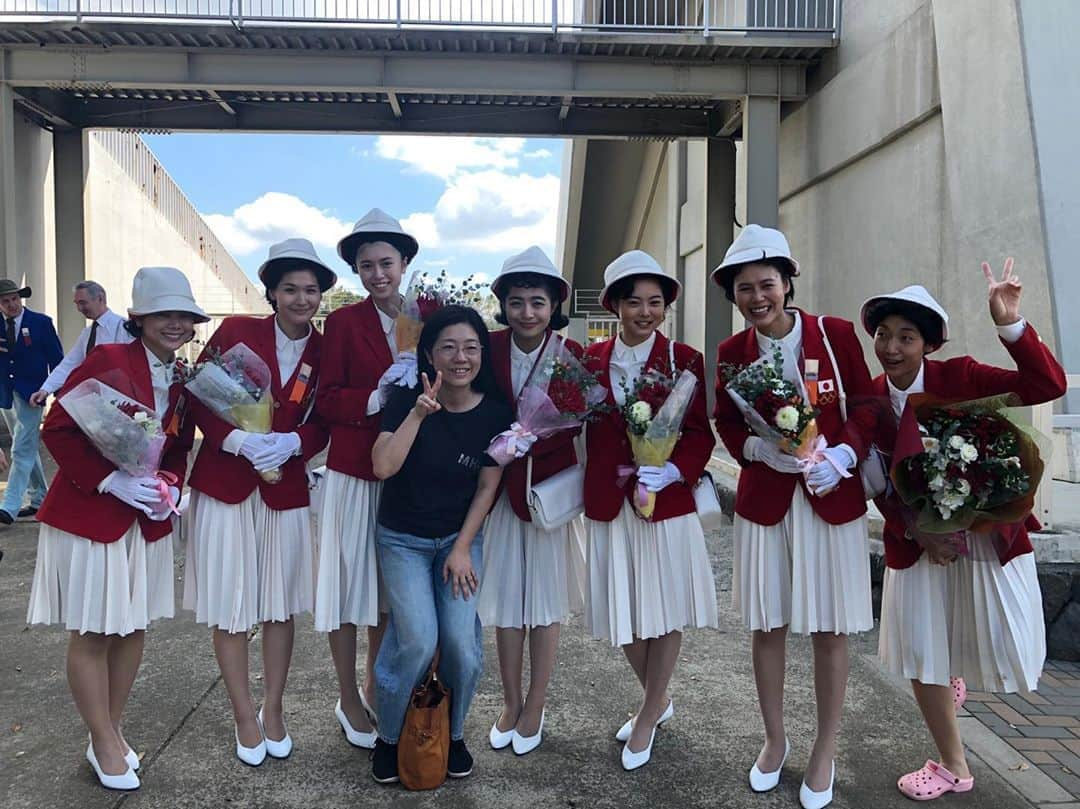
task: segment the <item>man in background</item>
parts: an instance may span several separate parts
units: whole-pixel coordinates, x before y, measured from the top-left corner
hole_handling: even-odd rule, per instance
[[[40,389],[50,371],[58,366],[63,358],[63,350],[52,321],[48,316],[25,308],[23,300],[31,296],[30,287],[20,287],[11,279],[0,279],[0,312],[4,320],[0,335],[0,410],[12,436],[11,467],[6,491],[0,509],[0,524],[9,525],[18,517],[35,515],[44,498],[47,488],[39,453],[40,427],[43,409],[30,403],[30,397]],[[29,488],[30,504],[25,509],[22,502]]]
[[[105,344],[130,342],[135,338],[123,328],[125,319],[108,308],[105,289],[95,281],[85,280],[75,285],[73,303],[80,313],[91,322],[80,334],[75,343],[60,363],[51,372],[39,390],[32,394],[28,402],[35,406],[43,406],[49,395],[53,395],[62,388],[71,372],[80,365],[94,347]]]

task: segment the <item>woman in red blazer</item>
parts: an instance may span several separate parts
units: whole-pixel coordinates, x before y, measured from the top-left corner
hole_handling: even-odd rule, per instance
[[[967,556],[936,548],[925,550],[908,536],[895,493],[876,499],[886,521],[883,536],[887,564],[883,592],[879,654],[887,669],[910,680],[918,703],[941,757],[898,779],[899,789],[911,798],[928,799],[950,791],[969,791],[973,786],[957,722],[950,677],[959,678],[980,691],[1027,692],[1036,688],[1045,658],[1045,632],[1041,597],[1032,547],[1023,526],[1010,546],[996,550],[987,537],[969,536]],[[941,362],[923,358],[948,340],[948,315],[921,285],[869,299],[862,307],[862,321],[885,373],[873,380],[877,395],[892,406],[880,422],[877,437],[878,448],[890,455],[895,443],[896,427],[909,395],[923,392],[956,401],[1015,392],[1029,406],[1054,400],[1066,393],[1065,371],[1019,311],[1022,287],[1009,259],[1000,281],[986,264],[982,265],[989,289],[989,307],[1000,341],[1016,363],[1017,371],[985,365],[966,355]]]
[[[273,414],[270,433],[260,434],[237,429],[194,398],[193,414],[204,437],[192,471],[184,607],[195,612],[196,621],[212,628],[214,648],[234,713],[236,754],[245,764],[258,767],[267,757],[287,758],[293,746],[283,718],[283,694],[290,664],[294,635],[293,616],[313,609],[313,552],[305,462],[325,448],[328,433],[318,419],[309,419],[320,370],[321,335],[310,325],[325,292],[336,283],[336,275],[320,261],[309,240],[292,238],[272,246],[258,273],[275,314],[265,318],[227,317],[208,342],[200,360],[242,343],[260,357],[270,370]],[[265,697],[257,713],[249,684],[248,653],[250,629],[262,624]],[[270,483],[259,473],[280,470],[280,480]]]
[[[832,800],[833,763],[848,672],[847,634],[873,628],[865,500],[859,477],[851,473],[865,453],[877,414],[869,399],[870,377],[852,323],[836,318],[821,318],[787,306],[794,295],[792,278],[800,271],[782,232],[748,224],[712,275],[751,326],[719,344],[715,426],[727,450],[742,466],[735,499],[733,600],[752,635],[752,648],[759,703],[765,727],[765,744],[750,772],[751,788],[762,793],[777,786],[788,751],[783,718],[783,693],[787,630],[812,636],[819,722],[800,795],[803,807],[823,807]],[[810,397],[820,412],[815,421],[828,444],[824,457],[804,473],[798,461],[750,431],[726,389],[727,365],[744,366],[771,354],[777,342],[796,358]],[[841,396],[847,396],[847,421],[841,413]]]
[[[581,604],[584,572],[583,539],[577,519],[551,533],[533,525],[526,501],[526,469],[531,457],[533,483],[541,482],[577,463],[573,440],[580,430],[566,430],[528,446],[519,446],[519,457],[504,469],[502,493],[485,528],[484,572],[476,610],[484,626],[495,626],[504,701],[503,711],[490,730],[489,741],[494,750],[511,746],[519,756],[534,750],[541,743],[547,686],[554,667],[561,623]],[[561,306],[569,294],[569,285],[541,249],[534,246],[508,259],[491,287],[501,306],[496,320],[510,328],[491,334],[491,358],[498,384],[507,402],[515,403],[550,340],[560,340],[579,359],[583,352],[579,344],[552,334],[568,325]],[[525,634],[529,635],[530,681],[527,696],[521,691]]]
[[[41,525],[27,623],[62,624],[70,631],[66,672],[76,706],[91,734],[86,757],[104,788],[126,790],[139,788],[139,757],[127,744],[120,729],[124,709],[141,662],[145,631],[152,620],[174,615],[173,554],[173,524],[157,478],[134,477],[103,458],[64,408],[64,395],[85,380],[96,379],[153,410],[166,430],[161,470],[176,477],[170,496],[175,500],[179,495],[193,441],[193,423],[186,416],[188,398],[174,378],[175,351],[194,337],[194,324],[209,319],[195,303],[186,276],[172,267],[141,268],[135,276],[127,329],[138,339],[131,343],[100,346],[72,373],[45,421],[42,438],[59,467],[38,515]]]
[[[718,620],[713,576],[692,491],[711,456],[715,441],[708,423],[702,355],[689,346],[671,341],[657,331],[681,287],[649,254],[636,250],[621,255],[606,268],[599,302],[619,318],[619,336],[590,346],[586,351],[587,366],[607,389],[610,411],[586,427],[585,513],[588,538],[588,579],[586,624],[594,636],[621,646],[645,693],[637,715],[621,727],[615,737],[624,743],[621,762],[628,771],[648,762],[657,726],[672,718],[674,707],[667,694],[685,627],[715,627]],[[663,467],[642,466],[626,483],[620,482],[622,468],[634,464],[625,421],[619,410],[636,379],[651,369],[669,376],[691,372],[699,383],[672,456]],[[656,495],[655,508],[648,520],[639,517],[632,504],[632,496],[639,482]]]
[[[386,624],[387,609],[378,574],[376,543],[378,500],[382,485],[372,470],[372,449],[379,432],[383,404],[379,389],[383,378],[395,365],[397,357],[394,322],[402,303],[399,287],[406,267],[418,251],[417,241],[403,231],[397,220],[375,208],[356,223],[353,232],[338,242],[338,253],[358,275],[368,295],[367,300],[335,310],[326,320],[322,379],[316,398],[316,413],[329,425],[331,438],[317,535],[318,563],[315,603],[315,629],[329,634],[329,643],[339,684],[340,698],[334,712],[349,744],[363,748],[374,748],[375,661]],[[358,689],[356,673],[356,626],[369,627],[364,686]]]

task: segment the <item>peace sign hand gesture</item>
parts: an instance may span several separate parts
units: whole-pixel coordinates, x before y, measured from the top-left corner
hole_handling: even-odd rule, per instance
[[[434,384],[430,383],[426,372],[421,374],[424,392],[417,399],[412,411],[420,421],[441,409],[441,404],[436,399],[442,383],[442,372],[438,371]]]
[[[1019,305],[1022,292],[1022,285],[1017,275],[1013,273],[1013,257],[1008,257],[1005,261],[1002,273],[1001,280],[996,280],[992,267],[988,262],[982,262],[982,270],[988,284],[988,294],[989,306],[992,317],[996,326],[1008,326],[1020,320]]]

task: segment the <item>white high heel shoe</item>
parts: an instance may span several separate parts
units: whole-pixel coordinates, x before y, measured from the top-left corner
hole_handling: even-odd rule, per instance
[[[823,809],[831,803],[833,799],[833,790],[835,775],[835,760],[831,764],[831,770],[829,784],[825,790],[818,792],[813,791],[806,785],[805,779],[801,785],[799,797],[801,806],[805,809]]]
[[[618,730],[615,736],[616,740],[624,743],[629,739],[633,729],[633,718],[631,718]],[[673,701],[669,700],[669,704],[661,715],[657,723],[658,727],[664,724],[672,718],[674,714]]]
[[[283,759],[288,758],[292,751],[293,746],[293,742],[287,728],[284,738],[280,740],[272,740],[266,735],[264,729],[264,741],[266,748],[266,753],[270,756],[279,759]],[[263,727],[263,708],[260,708],[258,719],[260,727]]]
[[[528,737],[521,736],[515,729],[512,733],[512,745],[514,753],[519,756],[525,755],[536,749],[541,744],[545,716],[547,711],[542,710],[541,718],[537,732],[533,735]]]
[[[762,772],[758,767],[756,760],[749,773],[749,782],[751,787],[754,792],[765,792],[770,791],[776,788],[781,778],[782,771],[790,752],[790,745],[789,740],[785,738],[785,752],[779,767],[774,771],[767,773]]]
[[[129,747],[128,751],[123,755],[127,764],[132,770],[137,772],[140,768],[140,763],[139,756],[135,753],[133,749]],[[92,736],[88,731],[88,743],[92,743]]]
[[[335,715],[345,735],[348,742],[353,746],[364,749],[374,749],[377,737],[377,732],[373,731],[369,732],[363,732],[355,730],[351,725],[346,715],[342,709],[340,699],[339,699],[335,707]]]
[[[129,764],[125,773],[118,775],[112,775],[103,773],[97,758],[91,742],[86,749],[86,758],[92,767],[101,785],[107,789],[128,791],[138,789],[140,785],[140,780]]]
[[[630,771],[639,768],[647,763],[651,757],[651,753],[656,733],[657,726],[654,725],[651,732],[649,743],[645,749],[636,753],[629,750],[629,741],[624,745],[621,756],[621,762],[624,770]]]
[[[267,755],[267,746],[260,719],[258,722],[261,738],[258,744],[253,747],[246,747],[239,741],[238,730],[234,724],[234,732],[236,748],[235,752],[238,759],[249,766],[256,767],[263,763]]]
[[[493,724],[489,732],[489,743],[492,748],[496,750],[501,750],[512,744],[515,734],[514,727],[507,731],[502,731],[498,729],[498,719]]]

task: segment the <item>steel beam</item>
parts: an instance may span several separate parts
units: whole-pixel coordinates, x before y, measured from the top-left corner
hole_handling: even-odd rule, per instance
[[[233,91],[352,92],[579,97],[733,99],[751,92],[794,100],[806,95],[803,64],[751,64],[743,62],[675,63],[642,59],[611,59],[503,54],[465,55],[414,53],[363,55],[328,52],[297,54],[244,51],[233,53],[142,49],[38,49],[9,49],[1,54],[7,66],[6,81],[15,87],[112,88]]]
[[[86,277],[86,234],[85,191],[89,163],[87,134],[83,129],[53,132],[55,237],[59,327],[66,346],[72,344],[85,323],[81,315],[67,304],[67,296],[72,287]]]
[[[17,248],[16,207],[18,203],[16,196],[15,169],[15,140],[14,136],[15,104],[15,94],[10,86],[0,83],[0,277],[14,279],[17,284],[22,276],[17,263],[18,252]]]
[[[780,110],[780,101],[777,97],[749,96],[743,102],[743,140],[746,153],[746,223],[754,223],[769,227],[777,227],[779,215],[779,172],[778,165]]]

